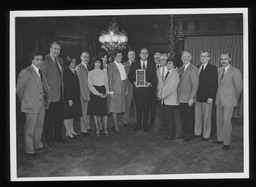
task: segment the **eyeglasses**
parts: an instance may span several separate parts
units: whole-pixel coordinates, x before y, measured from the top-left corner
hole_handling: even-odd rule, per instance
[[[166,61],[168,59],[159,59],[162,61]]]
[[[140,54],[148,54],[148,52],[143,52]]]
[[[208,56],[199,56],[202,58],[206,58],[210,56]]]

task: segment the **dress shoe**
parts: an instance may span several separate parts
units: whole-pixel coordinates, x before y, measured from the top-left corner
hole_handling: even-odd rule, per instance
[[[144,133],[145,132],[149,132],[148,128],[143,128]]]
[[[195,140],[196,139],[199,139],[200,137],[200,135],[194,135]]]
[[[184,136],[183,135],[179,135],[175,138],[178,139],[184,139]]]
[[[33,149],[36,151],[41,151],[49,149],[46,147],[41,147],[43,148],[39,148]]]
[[[126,123],[125,122],[124,126],[127,127],[130,125]]]
[[[188,142],[192,140],[192,138],[184,138],[183,140],[184,142]]]
[[[47,146],[50,147],[54,147],[56,145],[52,142],[46,142]]]
[[[32,157],[34,158],[38,156],[38,154],[36,153],[25,153],[27,156]]]
[[[175,138],[170,136],[166,136],[164,137],[163,138],[163,139],[168,140],[173,140]]]
[[[81,135],[85,136],[89,136],[91,134],[88,132],[84,133],[86,132],[80,132]]]
[[[59,142],[64,144],[67,143],[67,140],[62,138],[61,139],[57,139],[54,141]]]
[[[143,128],[137,127],[132,130],[135,131],[135,132],[141,130]]]
[[[230,147],[230,145],[223,145],[222,149],[224,150],[228,150]]]
[[[219,141],[217,140],[212,143],[219,144],[223,144],[223,141]]]
[[[201,140],[205,142],[206,142],[210,139],[208,138],[202,138]]]
[[[66,138],[72,140],[77,139],[77,137],[75,136],[71,137],[68,135],[66,135]]]

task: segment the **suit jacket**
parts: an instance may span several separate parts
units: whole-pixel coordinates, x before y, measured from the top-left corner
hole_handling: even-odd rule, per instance
[[[199,84],[197,94],[197,101],[202,102],[207,102],[208,98],[212,98],[215,101],[216,94],[218,83],[217,67],[209,63],[208,63],[204,70],[202,71],[201,69],[201,72],[199,76]],[[199,69],[201,65],[197,65],[198,69]]]
[[[80,95],[79,80],[77,76],[69,69],[71,68],[65,68],[64,77],[64,100],[68,101],[70,100],[74,100],[72,101],[79,99]]]
[[[218,87],[216,97],[216,105],[220,105],[230,107],[234,107],[236,106],[243,88],[242,75],[240,71],[236,68],[230,65],[222,80],[221,81],[222,68],[219,68],[218,71]]]
[[[147,59],[146,76],[146,81],[152,84],[152,86],[156,84],[157,80],[156,73],[156,68],[155,63],[152,62],[148,60]],[[131,67],[129,72],[128,77],[129,81],[133,84],[134,88],[133,86],[135,93],[136,91],[137,90],[141,88],[136,88],[134,84],[134,83],[136,80],[136,71],[137,69],[141,69],[141,65],[139,60],[138,62],[134,62]]]
[[[123,90],[122,92],[122,83],[120,73],[116,64],[114,63],[116,62],[111,62],[113,63],[108,64],[107,68],[108,78],[109,89],[110,93],[112,91],[115,93],[113,94],[118,93],[119,93],[119,94],[125,91]]]
[[[38,113],[41,107],[41,106],[45,104],[44,97],[44,89],[47,95],[48,89],[48,85],[45,78],[42,81],[32,65],[31,65],[21,71],[19,75],[17,83],[16,92],[18,97],[21,102],[21,111],[27,113]],[[43,73],[43,77],[45,77],[44,75]]]
[[[63,77],[64,73],[63,62],[62,58],[58,57],[58,61],[61,67],[61,75],[59,75],[59,73],[54,61],[53,60],[50,55],[49,53],[46,57],[45,55],[45,60],[41,68],[44,74],[46,79],[49,86],[49,89],[48,96],[50,100],[50,102],[56,102],[64,98],[64,88]],[[60,98],[61,94],[62,91],[62,98]]]
[[[179,105],[178,99],[177,96],[177,89],[179,82],[179,75],[176,69],[174,68],[170,71],[165,81],[162,81],[161,73],[159,67],[157,73],[158,81],[158,95],[163,97],[164,98],[163,101],[165,105]]]
[[[125,66],[125,70],[127,74],[127,79],[126,84],[128,91],[128,95],[132,95],[133,93],[133,84],[129,81],[128,76],[131,66],[130,62],[128,61],[127,61],[122,64]],[[131,64],[135,63],[137,62],[134,62]]]
[[[189,99],[193,99],[195,103],[196,101],[196,94],[198,89],[199,79],[199,72],[197,67],[191,64],[190,63],[182,75],[178,86],[178,101],[183,103],[187,103]],[[179,75],[181,70],[184,65],[178,69]]]
[[[77,65],[75,69],[77,73],[77,75],[79,79],[80,90],[80,94],[81,98],[83,98],[87,101],[91,100],[90,99],[90,91],[88,85],[88,74],[89,70],[82,64],[82,61],[81,63]]]

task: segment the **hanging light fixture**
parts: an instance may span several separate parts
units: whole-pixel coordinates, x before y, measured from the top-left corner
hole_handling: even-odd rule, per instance
[[[126,33],[124,30],[120,31],[118,29],[117,23],[114,18],[113,18],[111,22],[110,21],[110,25],[106,31],[102,31],[99,37],[99,42],[100,42],[102,46],[101,47],[106,50],[109,54],[115,49],[119,49],[122,50],[126,48],[126,43],[128,42],[128,38]]]

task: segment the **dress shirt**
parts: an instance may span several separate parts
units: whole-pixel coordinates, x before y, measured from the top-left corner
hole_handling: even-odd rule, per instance
[[[162,68],[160,70],[162,76],[163,74],[163,69],[164,71],[164,78],[165,76],[168,71],[168,70],[167,66],[163,66],[159,67]]]
[[[190,64],[191,63],[189,63],[185,65],[184,66],[184,73],[186,69]]]
[[[147,61],[148,60],[144,61],[145,68],[146,70],[147,66]],[[140,59],[141,65],[141,69],[143,69],[143,61],[141,60]]]
[[[127,79],[127,77],[124,65],[121,63],[117,63],[119,62],[114,61],[117,66],[118,70],[119,70],[120,76],[122,81]]]
[[[74,73],[76,75],[75,69],[69,67],[73,74]]]
[[[203,67],[204,71],[206,67],[208,63],[208,62],[205,64],[201,64],[199,71],[200,74],[201,71]]]
[[[88,67],[86,63],[82,61],[81,63],[88,69]]]
[[[32,66],[35,70],[39,77],[40,79],[41,77],[39,72],[39,68],[32,63]]]

